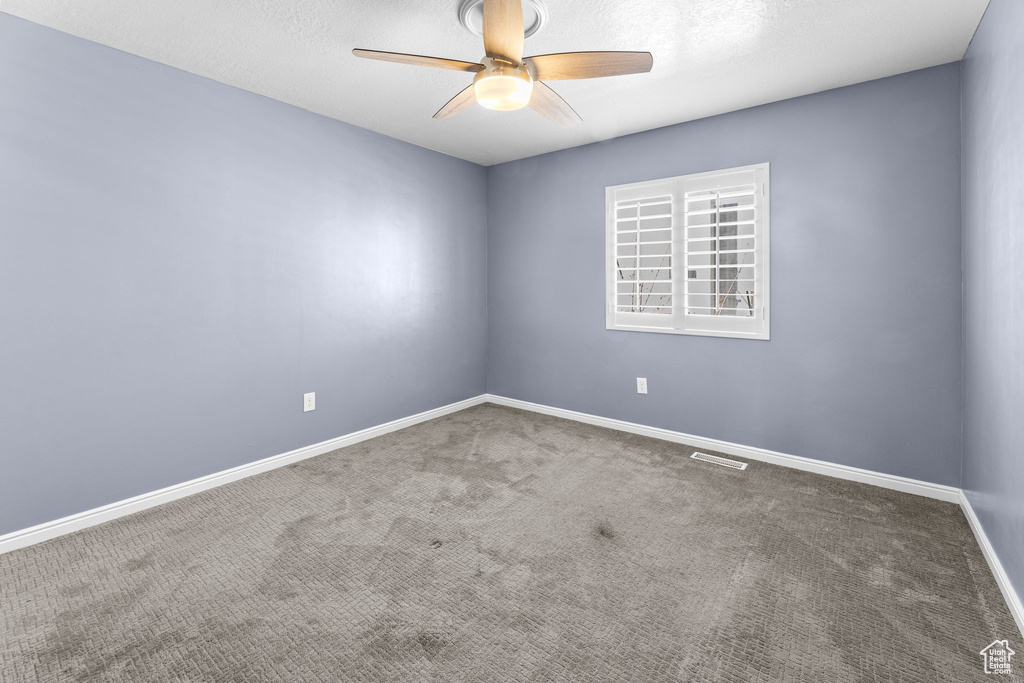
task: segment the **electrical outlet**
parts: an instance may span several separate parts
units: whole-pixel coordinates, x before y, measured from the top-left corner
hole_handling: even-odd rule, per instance
[[[637,377],[637,394],[648,394],[647,385],[647,379]]]
[[[315,411],[315,392],[304,394],[304,412]]]

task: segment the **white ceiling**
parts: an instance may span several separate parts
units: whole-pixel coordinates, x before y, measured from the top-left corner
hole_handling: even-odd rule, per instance
[[[551,84],[584,119],[575,129],[563,130],[529,109],[498,113],[477,107],[446,121],[431,120],[433,113],[471,81],[471,74],[364,60],[350,55],[354,47],[406,52],[476,61],[482,56],[482,43],[458,23],[457,0],[20,0],[2,0],[4,12],[451,155],[489,165],[961,59],[989,0],[544,0],[549,15],[543,30],[526,41],[526,54],[584,50],[648,50],[654,54],[654,69],[648,74]]]

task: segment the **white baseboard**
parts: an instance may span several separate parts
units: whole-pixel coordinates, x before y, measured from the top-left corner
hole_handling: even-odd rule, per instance
[[[725,453],[744,458],[864,483],[953,503],[960,503],[960,488],[947,486],[784,453],[629,422],[488,394],[486,400],[495,404],[513,407],[613,429]]]
[[[986,534],[967,497],[965,492],[961,491],[959,503],[978,542],[984,556],[993,574],[1020,632],[1024,637],[1024,607]],[[998,636],[1002,639],[1006,636]]]
[[[250,476],[332,451],[337,449],[474,406],[487,400],[481,395],[461,401],[284,453],[90,510],[0,536],[0,554],[8,552],[82,529]]]

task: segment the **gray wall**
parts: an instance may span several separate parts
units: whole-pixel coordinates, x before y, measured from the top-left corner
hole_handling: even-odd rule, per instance
[[[960,156],[959,65],[953,64],[643,133],[489,168],[488,391],[506,396],[949,485],[959,485],[961,456]],[[770,342],[605,330],[605,243],[604,190],[605,186],[761,162],[771,162],[772,203],[772,338]],[[650,395],[635,394],[637,376],[648,377]]]
[[[963,165],[964,377],[965,392],[963,487],[1018,594],[1024,598],[1024,381],[1024,221],[1024,2],[1019,0],[992,0],[962,64],[963,90]]]
[[[480,167],[0,14],[0,500],[0,534],[40,523],[479,394],[485,389],[486,172]],[[302,393],[317,391],[317,411],[302,414]]]

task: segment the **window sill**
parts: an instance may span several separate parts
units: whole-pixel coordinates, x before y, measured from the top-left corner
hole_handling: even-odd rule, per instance
[[[703,336],[770,341],[769,331],[757,332],[753,333],[730,331],[702,330],[685,330],[670,328],[607,324],[605,329],[617,331],[639,332],[682,335]]]

